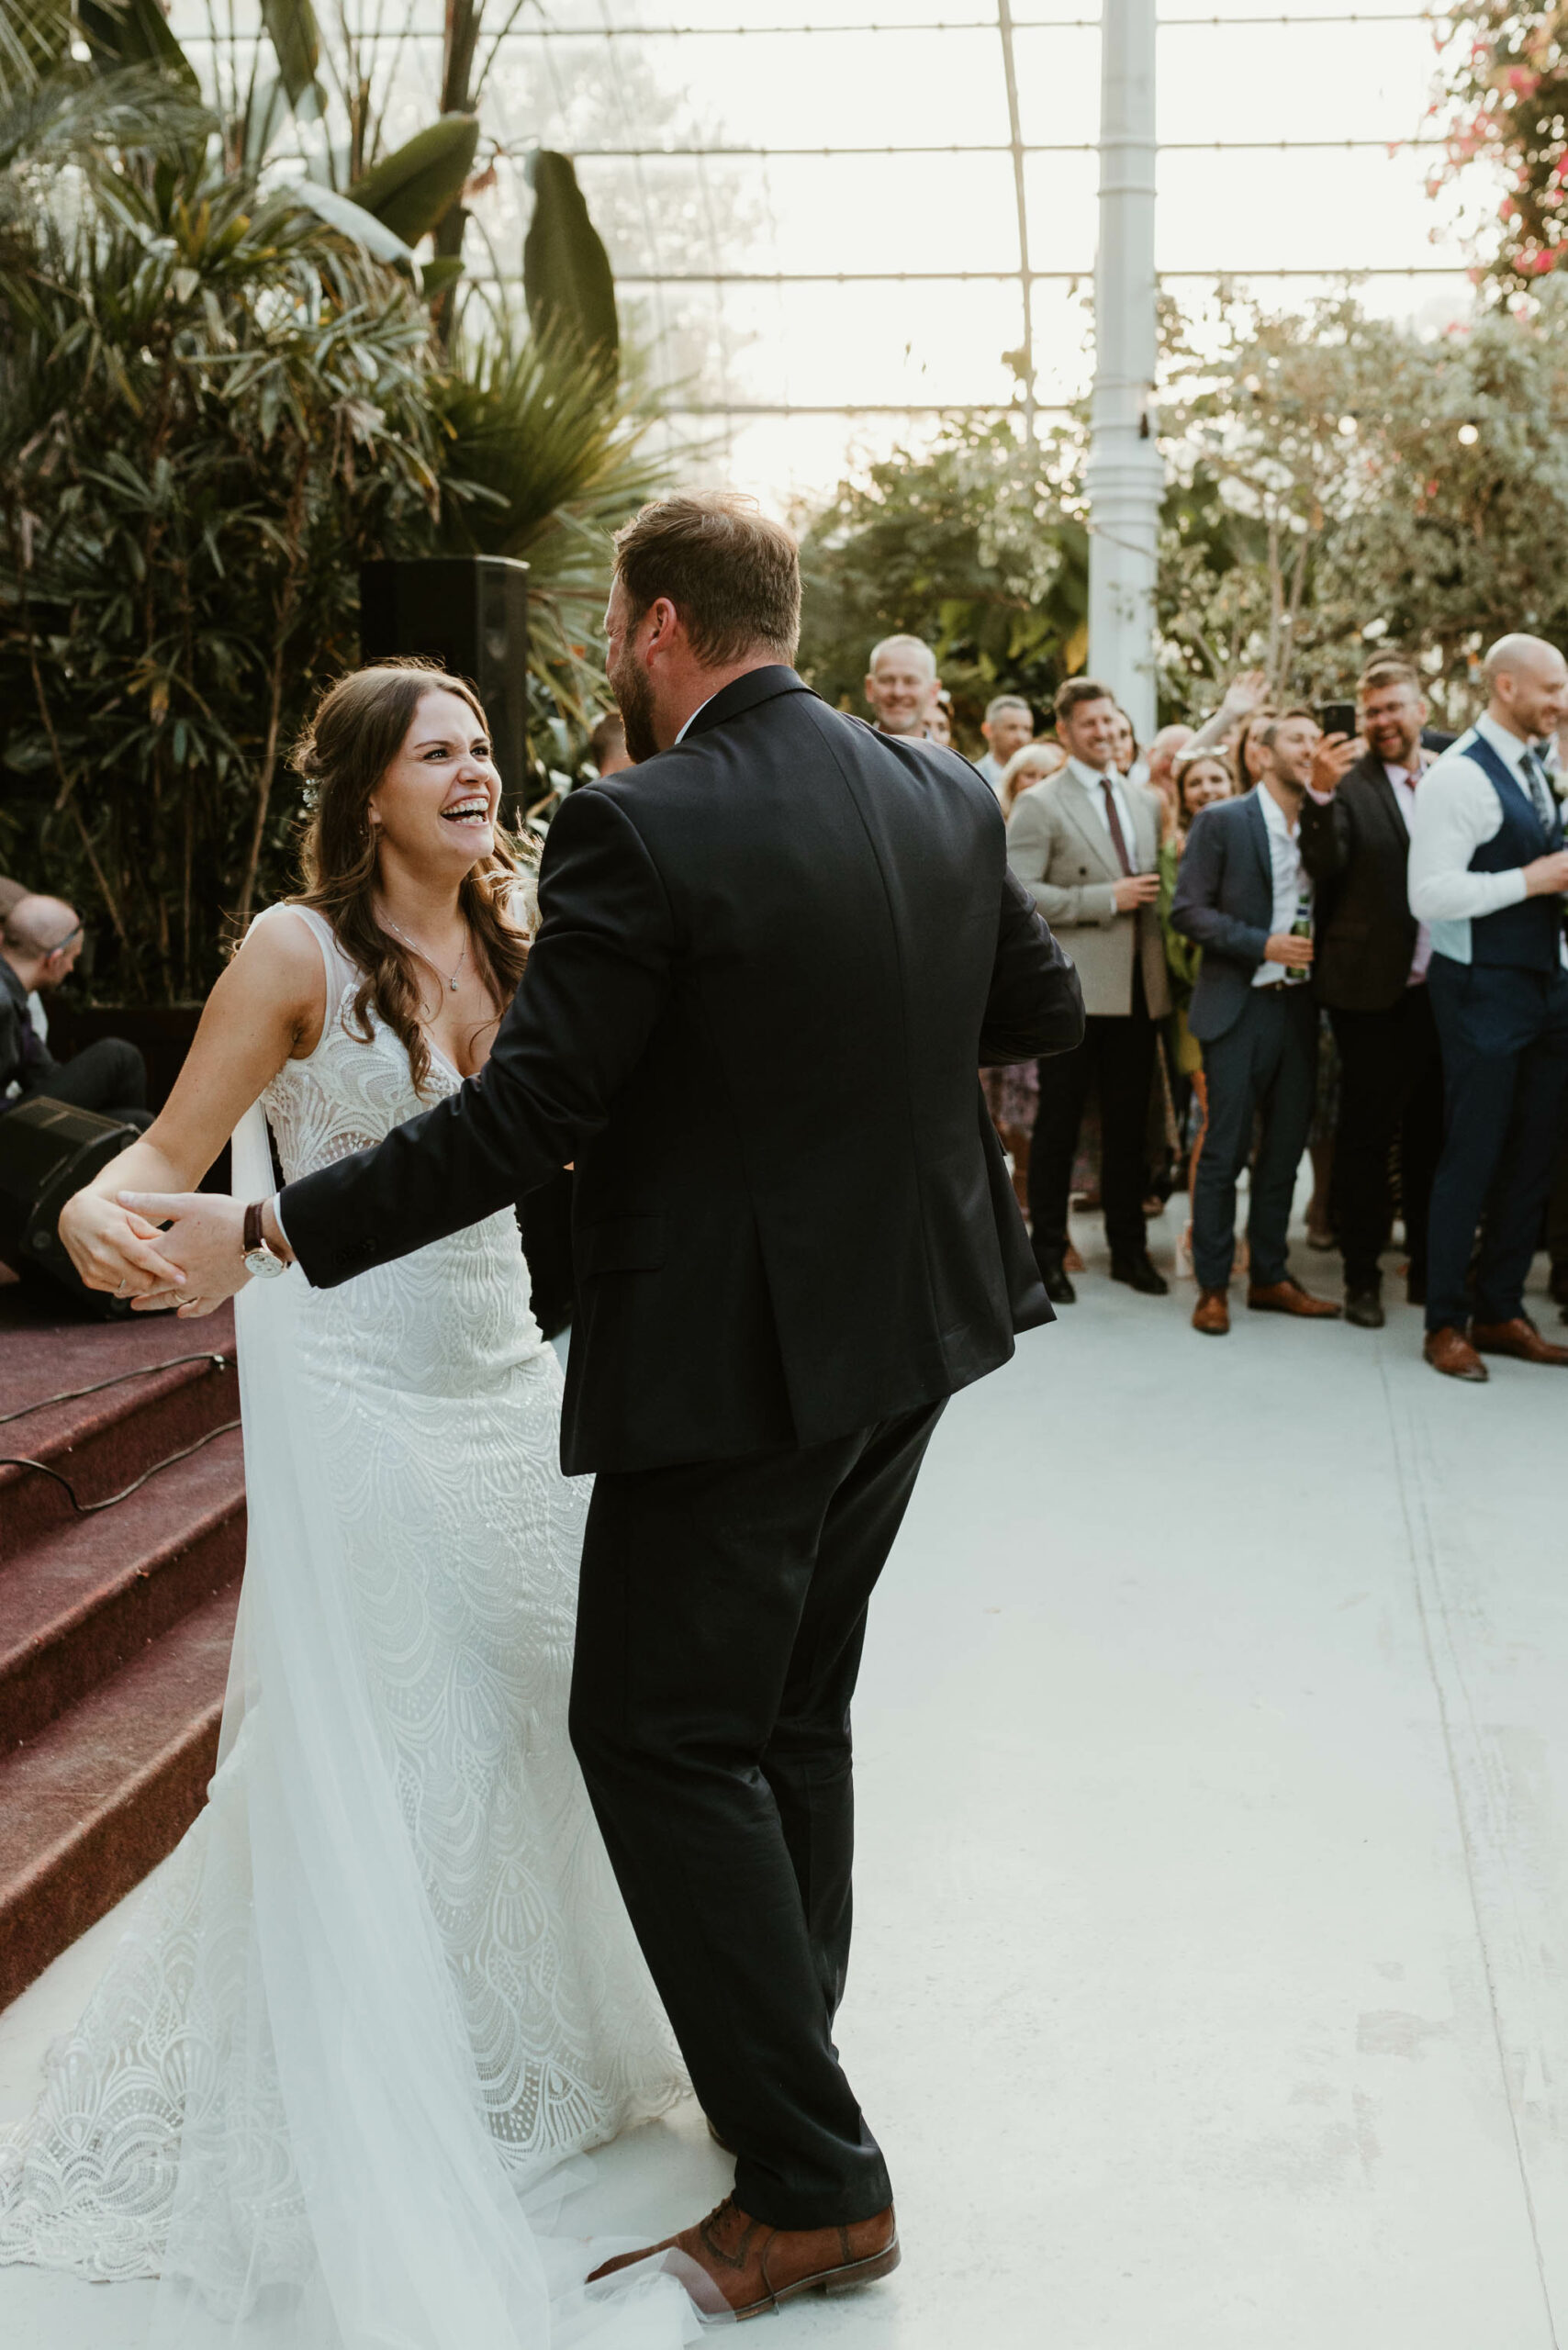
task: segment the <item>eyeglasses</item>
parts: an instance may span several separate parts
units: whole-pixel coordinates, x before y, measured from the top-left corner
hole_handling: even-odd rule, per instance
[[[44,959],[48,959],[63,951],[84,934],[84,924],[78,923],[67,934],[53,946],[44,951]]]

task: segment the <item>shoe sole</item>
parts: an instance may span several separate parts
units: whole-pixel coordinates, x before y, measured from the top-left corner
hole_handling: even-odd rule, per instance
[[[1321,1319],[1342,1318],[1342,1310],[1335,1305],[1315,1311],[1304,1311],[1290,1306],[1257,1301],[1249,1297],[1247,1302],[1248,1310],[1277,1314],[1297,1319]]]
[[[789,2302],[812,2293],[829,2297],[855,2290],[883,2278],[899,2266],[902,2255],[897,2236],[883,2251],[865,2260],[815,2274],[781,2288],[768,2299],[732,2312],[735,2322],[778,2312]],[[715,2319],[705,2322],[724,2323],[725,2319]]]
[[[1489,1374],[1483,1365],[1478,1371],[1458,1370],[1447,1370],[1426,1358],[1427,1367],[1433,1369],[1438,1374],[1467,1383],[1489,1383]]]

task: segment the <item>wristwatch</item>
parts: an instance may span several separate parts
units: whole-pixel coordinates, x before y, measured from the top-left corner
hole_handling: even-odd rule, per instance
[[[242,1240],[243,1262],[248,1272],[253,1277],[271,1278],[284,1273],[287,1269],[285,1260],[274,1253],[263,1237],[262,1223],[264,1202],[255,1202],[247,1205],[244,1214]]]

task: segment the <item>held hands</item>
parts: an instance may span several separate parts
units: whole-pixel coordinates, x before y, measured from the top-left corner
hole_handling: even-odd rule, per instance
[[[158,1226],[120,1202],[89,1188],[70,1198],[60,1214],[59,1235],[79,1276],[87,1287],[120,1297],[144,1298],[162,1307],[172,1304],[172,1292],[182,1284],[182,1272],[161,1247]]]
[[[1269,935],[1264,950],[1265,960],[1291,968],[1308,968],[1313,961],[1314,945],[1312,938],[1298,936],[1289,932]]]
[[[1568,891],[1568,849],[1540,857],[1523,867],[1527,896],[1547,895]]]
[[[148,1194],[127,1192],[119,1194],[121,1206],[132,1215],[169,1228],[158,1233],[156,1253],[164,1277],[162,1287],[132,1293],[133,1310],[145,1311],[174,1305],[182,1318],[201,1318],[244,1286],[249,1278],[243,1260],[243,1203],[220,1194]]]
[[[1154,904],[1159,893],[1159,882],[1158,874],[1139,874],[1119,878],[1112,884],[1114,901],[1117,914],[1136,912],[1139,907]]]
[[[1367,745],[1361,737],[1337,733],[1321,737],[1315,751],[1308,788],[1316,794],[1330,795],[1350,767],[1363,755]]]

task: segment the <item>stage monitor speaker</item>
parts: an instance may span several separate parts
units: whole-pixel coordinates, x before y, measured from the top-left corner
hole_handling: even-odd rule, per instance
[[[532,797],[527,737],[528,680],[527,564],[509,558],[480,555],[376,561],[361,566],[361,653],[365,663],[398,655],[416,655],[437,660],[450,672],[473,683],[487,711],[504,792],[518,801],[508,816],[514,819]]]
[[[46,1277],[105,1316],[129,1314],[129,1303],[89,1290],[80,1280],[58,1235],[58,1218],[66,1201],[92,1180],[111,1158],[140,1138],[137,1128],[39,1094],[0,1114],[0,1259],[25,1277]]]

